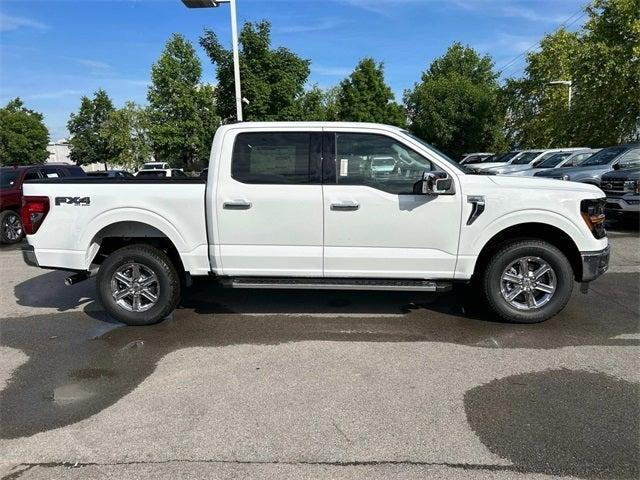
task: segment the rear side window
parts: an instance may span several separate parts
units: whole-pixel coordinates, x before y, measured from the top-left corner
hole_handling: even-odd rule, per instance
[[[302,132],[257,132],[237,134],[232,157],[231,174],[234,179],[240,182],[250,184],[305,184],[318,183],[318,172],[319,154],[321,147],[321,135]]]
[[[174,169],[173,171],[172,169],[172,176],[175,177],[186,177],[187,175],[182,171],[178,169]]]
[[[24,181],[37,179],[41,177],[40,176],[37,170],[31,170],[27,172],[24,177]]]

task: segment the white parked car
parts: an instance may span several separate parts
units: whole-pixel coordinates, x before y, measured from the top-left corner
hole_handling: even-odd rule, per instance
[[[440,291],[449,289],[453,282],[472,282],[498,317],[515,322],[540,322],[561,311],[569,300],[575,281],[590,282],[608,269],[609,248],[604,225],[604,193],[591,185],[540,179],[465,174],[455,162],[401,128],[377,124],[302,122],[294,123],[241,123],[220,127],[215,134],[206,183],[196,177],[90,181],[83,179],[47,179],[25,184],[23,209],[28,245],[22,252],[28,264],[76,272],[67,279],[70,285],[97,273],[97,294],[104,308],[115,318],[132,326],[159,322],[179,304],[182,290],[191,276],[211,276],[232,288],[332,289]]]
[[[480,163],[495,155],[494,153],[482,152],[477,152],[475,153],[467,154],[458,162],[462,165]]]
[[[488,159],[480,163],[466,164],[465,167],[469,172],[481,172],[486,169],[507,165],[512,163],[515,159],[519,158],[522,153],[522,151],[515,150],[499,155],[492,159]]]
[[[157,169],[142,169],[136,172],[135,176],[139,178],[153,178],[176,177],[188,177],[181,169],[173,169],[169,168],[163,169],[155,168]]]
[[[140,170],[146,170],[163,169],[167,169],[171,168],[169,164],[165,162],[148,162],[144,164],[143,165]]]

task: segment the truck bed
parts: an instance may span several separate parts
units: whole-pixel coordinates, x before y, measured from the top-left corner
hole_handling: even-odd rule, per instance
[[[87,270],[99,248],[101,237],[116,236],[137,238],[167,236],[183,259],[185,270],[197,274],[206,274],[210,269],[208,254],[205,209],[205,182],[198,178],[83,178],[57,178],[36,180],[25,183],[23,188],[25,196],[45,196],[49,198],[50,210],[36,233],[29,236],[29,243],[34,246],[39,264],[44,267],[77,270]]]

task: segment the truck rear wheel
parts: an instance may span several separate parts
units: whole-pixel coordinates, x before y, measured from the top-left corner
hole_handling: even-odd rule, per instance
[[[132,326],[149,325],[161,321],[175,309],[180,299],[180,283],[179,276],[172,262],[164,252],[154,247],[143,244],[124,247],[112,253],[101,265],[97,277],[97,288],[100,301],[107,312],[118,321]]]
[[[23,226],[19,213],[13,210],[7,210],[0,212],[0,243],[5,244],[13,244],[21,241],[24,235]]]
[[[563,253],[556,247],[546,242],[537,240],[526,240],[505,244],[489,261],[482,277],[482,289],[486,300],[493,312],[506,321],[517,323],[537,323],[547,320],[562,310],[569,300],[573,289],[574,278],[571,264]]]

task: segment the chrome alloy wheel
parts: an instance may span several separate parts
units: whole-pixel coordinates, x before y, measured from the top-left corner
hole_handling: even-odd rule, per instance
[[[17,241],[22,237],[23,231],[21,220],[17,214],[11,213],[5,217],[2,227],[4,231],[7,238],[12,241]]]
[[[153,271],[144,265],[135,262],[131,262],[124,265],[117,269],[112,276],[111,281],[111,293],[113,298],[119,306],[128,311],[135,312],[143,312],[148,310],[156,304],[159,298],[160,288],[157,276]]]
[[[527,256],[519,258],[508,266],[504,271],[501,278],[501,293],[504,299],[512,306],[520,310],[531,310],[539,308],[548,303],[555,293],[557,284],[555,272],[547,262],[538,257]]]

